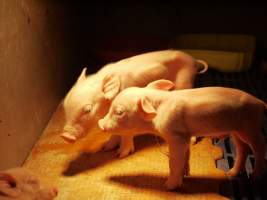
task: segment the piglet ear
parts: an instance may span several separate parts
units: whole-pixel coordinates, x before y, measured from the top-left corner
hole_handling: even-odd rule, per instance
[[[146,121],[150,121],[151,120],[157,115],[156,111],[151,102],[148,98],[145,97],[138,100],[138,110],[141,115],[141,117],[143,117]]]
[[[150,83],[145,87],[149,88],[163,90],[170,90],[174,88],[175,86],[176,85],[172,82],[168,80],[161,79],[161,80],[154,81]]]
[[[77,80],[77,83],[85,80],[86,78],[86,74],[87,68],[86,67],[84,68],[83,69]]]
[[[119,93],[120,89],[120,80],[118,76],[114,75],[108,75],[103,79],[102,86],[102,91],[104,94],[105,99],[110,100],[111,100]]]
[[[13,198],[17,197],[21,194],[21,190],[19,190],[16,186],[16,182],[13,176],[6,172],[0,172],[0,194],[7,195],[5,196],[13,197]]]

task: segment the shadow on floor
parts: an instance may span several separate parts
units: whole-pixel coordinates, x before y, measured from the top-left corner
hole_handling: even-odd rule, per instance
[[[120,160],[116,155],[116,150],[112,150],[114,151],[104,152],[102,151],[94,153],[83,152],[78,155],[74,160],[70,161],[68,165],[62,174],[66,176],[73,176],[88,170],[92,170],[100,167],[112,162],[116,161],[120,161]],[[142,136],[136,137],[134,142],[135,144],[135,152],[152,146],[157,144],[157,142],[161,143],[163,142],[162,140],[158,138],[156,140],[155,136],[149,135],[144,135]]]
[[[151,190],[155,190],[159,192],[169,192],[171,191],[166,191],[164,184],[167,179],[167,177],[155,175],[143,174],[136,174],[134,175],[130,175],[114,176],[108,177],[109,181],[118,183],[124,185],[136,188]],[[226,179],[221,179],[209,177],[185,177],[184,180],[182,188],[175,190],[170,192],[174,193],[193,194],[206,193],[218,193],[220,184],[227,181]]]

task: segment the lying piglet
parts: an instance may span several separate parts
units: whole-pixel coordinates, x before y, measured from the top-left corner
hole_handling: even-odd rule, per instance
[[[250,147],[255,157],[255,165],[253,173],[253,177],[257,177],[263,173],[264,169],[264,163],[265,143],[261,132],[263,125],[264,111],[267,107],[265,103],[253,96],[240,90],[220,87],[207,87],[195,89],[190,89],[174,91],[162,91],[173,87],[173,83],[165,80],[159,80],[149,84],[146,88],[140,88],[134,87],[123,90],[112,102],[109,112],[103,119],[99,120],[99,125],[102,130],[108,131],[112,134],[119,134],[125,137],[127,136],[132,137],[135,135],[145,133],[153,133],[164,138],[169,146],[169,151],[170,155],[169,162],[170,173],[166,185],[168,189],[173,189],[182,185],[183,176],[186,164],[188,163],[188,153],[190,136],[201,136],[220,137],[231,133],[236,149],[236,158],[234,166],[227,174],[234,176],[244,169],[245,165],[245,161]]]
[[[192,88],[196,74],[205,72],[208,67],[206,63],[202,61],[196,60],[189,55],[180,51],[172,50],[166,50],[147,53],[131,57],[105,66],[95,74],[86,76],[86,68],[83,70],[76,83],[66,96],[63,102],[63,105],[66,117],[66,124],[61,136],[68,141],[74,141],[85,136],[86,134],[108,111],[110,104],[116,95],[125,88],[133,86],[144,87],[149,83],[156,80],[164,78],[175,82],[175,88],[177,89]],[[119,152],[120,157],[126,156],[135,149],[134,147],[132,138],[126,137],[122,137]],[[120,138],[116,137],[112,137],[105,148],[107,150],[112,149],[119,143]],[[202,67],[203,68],[198,64],[202,63]]]
[[[28,170],[24,168],[13,168],[5,171],[0,171],[0,200],[50,200],[54,199],[57,195],[58,191],[55,187],[45,187],[43,183],[31,172]]]

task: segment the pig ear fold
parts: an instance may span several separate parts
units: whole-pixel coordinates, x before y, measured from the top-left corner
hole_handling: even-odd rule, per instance
[[[156,111],[151,102],[148,98],[145,97],[138,100],[138,111],[141,115],[141,117],[143,117],[146,121],[150,121],[157,115]]]
[[[176,85],[172,82],[168,80],[161,79],[161,80],[154,81],[150,83],[145,87],[149,88],[163,90],[170,90],[174,88],[175,86]]]
[[[105,99],[110,100],[111,100],[119,93],[120,89],[120,80],[118,76],[114,75],[108,75],[103,79],[102,86],[102,91],[104,94]]]
[[[16,186],[16,181],[13,176],[6,172],[0,172],[0,194],[3,194],[7,196],[12,197],[14,198],[19,196],[21,194],[21,190],[19,190]]]
[[[87,68],[86,67],[84,68],[83,69],[77,80],[77,83],[85,80],[86,78],[86,74]]]

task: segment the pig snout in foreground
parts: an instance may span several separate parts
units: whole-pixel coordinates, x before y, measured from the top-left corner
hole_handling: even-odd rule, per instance
[[[169,162],[170,173],[165,186],[169,189],[173,189],[182,185],[183,176],[185,172],[185,167],[188,163],[189,143],[191,136],[204,136],[219,137],[228,134],[232,136],[236,149],[236,158],[233,168],[227,173],[232,177],[244,170],[246,158],[250,147],[255,157],[255,163],[253,173],[253,177],[258,177],[263,173],[265,168],[264,164],[265,144],[263,136],[261,132],[263,125],[264,111],[267,107],[265,103],[249,94],[240,90],[220,87],[209,87],[194,89],[190,89],[175,91],[164,91],[158,89],[164,89],[173,86],[172,82],[164,80],[160,80],[149,84],[146,88],[139,88],[135,87],[126,89],[119,94],[113,101],[108,113],[103,119],[99,120],[99,125],[102,130],[108,131],[112,134],[119,134],[125,137],[149,132],[160,136],[164,138],[168,144],[170,153]]]
[[[63,106],[66,116],[66,125],[61,136],[66,140],[73,142],[80,138],[84,137],[97,122],[99,119],[103,118],[108,111],[110,104],[115,97],[120,92],[126,88],[134,86],[143,87],[149,83],[159,79],[167,79],[175,82],[174,89],[193,88],[195,76],[199,73],[204,73],[208,67],[206,63],[200,60],[196,60],[189,55],[183,52],[174,50],[166,50],[164,51],[159,51],[146,53],[121,60],[117,62],[106,65],[95,74],[86,76],[86,68],[84,68],[77,81],[66,96],[63,102]],[[119,153],[121,158],[133,151],[133,142],[128,137],[124,139],[123,135],[121,138],[116,137],[112,137],[105,147],[106,151],[112,149],[121,143]],[[131,148],[126,149],[128,143],[132,143]],[[198,67],[202,65],[202,69]]]
[[[43,183],[31,172],[27,169],[23,168],[19,167],[21,168],[14,168],[3,171],[0,171],[0,199],[3,200],[10,200],[14,199],[19,200],[51,200],[55,198],[57,196],[58,192],[57,188],[53,187],[45,187]]]

